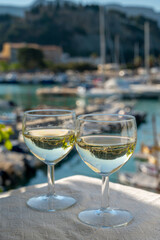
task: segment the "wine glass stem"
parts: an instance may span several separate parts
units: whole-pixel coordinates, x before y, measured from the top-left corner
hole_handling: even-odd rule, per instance
[[[107,208],[109,208],[109,176],[102,176],[102,190],[101,205],[101,209],[102,211],[106,209]]]
[[[48,196],[55,195],[55,191],[54,176],[54,165],[48,165]]]

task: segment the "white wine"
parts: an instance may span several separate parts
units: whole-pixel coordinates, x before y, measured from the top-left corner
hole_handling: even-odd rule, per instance
[[[126,137],[115,136],[97,135],[89,135],[91,136],[77,137],[76,143],[76,147],[83,161],[94,171],[100,174],[101,175],[108,175],[116,171],[122,167],[129,159],[132,155],[135,148],[136,143],[133,139]]]
[[[51,129],[45,128],[47,129],[33,129],[23,133],[24,137],[24,140],[30,151],[39,159],[50,165],[55,164],[64,158],[69,152],[73,147],[74,144],[75,134],[73,130],[63,129]]]

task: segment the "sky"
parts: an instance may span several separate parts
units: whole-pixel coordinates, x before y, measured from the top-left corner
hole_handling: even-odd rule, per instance
[[[143,6],[147,7],[151,7],[158,11],[160,11],[160,0],[76,0],[74,1],[83,2],[89,2],[93,1],[97,2],[114,3],[119,3],[125,5]],[[0,4],[7,5],[12,5],[25,6],[31,4],[34,0],[4,0],[0,0]]]

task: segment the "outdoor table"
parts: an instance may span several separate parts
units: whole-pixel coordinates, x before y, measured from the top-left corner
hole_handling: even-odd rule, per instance
[[[101,183],[100,179],[82,176],[73,176],[56,181],[56,193],[72,196],[78,201],[74,206],[62,211],[52,212],[41,212],[33,210],[26,205],[26,200],[31,197],[37,195],[47,193],[47,184],[41,184],[23,188],[0,194],[0,240],[6,240],[10,239],[19,240],[65,240],[127,240],[160,240],[160,195],[150,192],[131,187],[113,183],[110,183],[110,203],[113,207],[126,209],[132,212],[134,219],[132,223],[125,227],[110,229],[95,228],[81,223],[77,217],[79,212],[85,209],[100,207],[101,191]]]

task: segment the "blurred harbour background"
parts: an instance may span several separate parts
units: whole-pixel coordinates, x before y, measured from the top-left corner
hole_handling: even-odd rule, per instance
[[[131,3],[127,6],[125,1],[110,2],[106,1],[96,2],[88,1],[78,2],[37,0],[23,6],[17,1],[14,7],[1,1],[0,14],[0,33],[2,37],[0,41],[0,123],[13,127],[14,133],[11,137],[12,150],[8,151],[1,140],[0,153],[0,184],[2,191],[28,185],[47,182],[46,166],[31,155],[24,144],[21,132],[23,111],[31,109],[50,108],[74,109],[77,114],[96,112],[131,114],[136,117],[138,129],[138,140],[135,154],[121,170],[111,176],[111,181],[140,187],[158,192],[160,191],[160,90],[160,11],[160,3],[156,4],[157,10],[153,2],[148,6],[142,1]],[[77,174],[99,177],[84,164],[75,149],[55,167],[55,178],[58,179]]]

